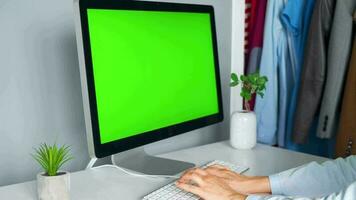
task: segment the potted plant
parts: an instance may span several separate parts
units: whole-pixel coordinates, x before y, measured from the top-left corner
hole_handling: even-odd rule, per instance
[[[37,176],[37,188],[38,192],[39,200],[70,200],[69,188],[70,190],[70,181],[69,172],[59,171],[62,166],[73,158],[70,154],[70,147],[64,145],[59,147],[55,143],[51,146],[44,143],[37,148],[35,148],[35,152],[32,156],[45,171],[40,173]]]
[[[247,75],[242,75],[239,77],[234,73],[231,74],[231,78],[232,82],[230,84],[231,88],[241,84],[241,90],[240,95],[243,99],[245,110],[234,112],[231,117],[230,134],[230,142],[233,147],[239,149],[249,149],[253,148],[256,144],[257,132],[257,122],[255,112],[251,111],[249,102],[254,95],[260,95],[263,99],[265,88],[266,90],[266,84],[268,80],[266,76],[261,76],[258,72]]]

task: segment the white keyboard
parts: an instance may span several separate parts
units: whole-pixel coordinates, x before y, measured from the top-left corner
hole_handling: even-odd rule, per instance
[[[182,190],[175,186],[175,181],[147,195],[142,199],[145,200],[196,200],[200,199],[199,197],[191,193]],[[248,168],[248,167],[237,166],[233,164],[222,161],[217,160],[210,162],[201,168],[205,168],[209,166],[217,164],[228,167],[230,169],[235,172],[240,174],[249,169]]]

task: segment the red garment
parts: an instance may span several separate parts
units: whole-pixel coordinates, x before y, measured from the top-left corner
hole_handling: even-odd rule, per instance
[[[251,49],[251,45],[249,44],[250,40],[250,35],[252,31],[253,23],[255,19],[257,1],[259,0],[245,0],[245,6],[246,4],[245,11],[245,55],[246,57],[249,53]],[[245,65],[246,67],[246,64]]]
[[[245,74],[253,73],[258,71],[260,63],[260,58],[262,50],[263,42],[263,36],[266,10],[267,0],[245,0],[246,6],[245,15],[246,13],[245,22],[245,61],[244,66],[245,66],[244,70]],[[249,103],[251,110],[254,110],[255,102],[255,94]]]

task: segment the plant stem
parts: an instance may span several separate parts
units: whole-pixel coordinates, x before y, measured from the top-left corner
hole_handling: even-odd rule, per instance
[[[245,109],[249,112],[251,111],[250,107],[249,102],[248,100],[244,100]]]

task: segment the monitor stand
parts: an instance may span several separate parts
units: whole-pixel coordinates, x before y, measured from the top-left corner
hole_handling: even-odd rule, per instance
[[[134,171],[140,173],[148,175],[164,175],[171,176],[176,175],[190,168],[194,167],[196,166],[192,163],[181,161],[168,159],[154,156],[150,155],[145,152],[144,147],[140,147],[135,149],[129,150],[118,154],[112,155],[111,159],[113,164],[119,167]],[[90,162],[87,168],[91,168],[94,165],[95,161],[90,166]]]

